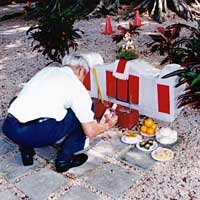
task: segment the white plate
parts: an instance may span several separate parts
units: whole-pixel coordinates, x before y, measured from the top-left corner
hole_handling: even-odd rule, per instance
[[[143,148],[145,147],[140,147],[138,142],[136,145],[136,147],[140,150],[147,152],[153,151],[154,150],[158,147],[158,143],[155,141],[153,141],[153,145],[148,149]]]
[[[166,145],[167,146],[174,145],[172,144],[176,143],[177,139],[176,138],[172,141],[170,142],[172,143],[164,143],[161,141],[159,141],[161,140],[156,137],[156,140],[161,144],[165,146]]]
[[[147,134],[140,131],[140,134],[146,137],[151,138],[156,136],[156,132],[155,135],[151,136]]]
[[[174,156],[174,152],[171,150],[167,148],[164,148],[160,147],[155,150],[151,152],[151,154],[152,158],[158,161],[161,161],[162,162],[171,160]],[[155,157],[156,152],[162,151],[165,150],[169,151],[171,155],[168,157],[164,159],[157,158],[156,155]]]
[[[126,140],[126,137],[128,136],[124,135],[121,137],[121,141],[124,143],[129,144],[135,144],[143,140],[142,139],[142,138],[139,134],[137,137],[133,138],[129,137],[133,140],[131,141],[130,142]]]

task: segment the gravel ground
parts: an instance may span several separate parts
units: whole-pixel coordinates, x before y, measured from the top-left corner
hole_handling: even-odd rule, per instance
[[[120,199],[137,199],[160,200],[164,199],[173,200],[200,200],[200,145],[200,115],[199,111],[186,106],[182,111],[176,120],[171,123],[167,123],[156,120],[159,126],[160,127],[169,126],[178,131],[178,135],[181,141],[181,142],[175,149],[175,156],[173,160],[169,162],[157,165],[147,172],[144,179],[140,180],[135,187],[130,188],[127,194]],[[44,67],[47,62],[41,55],[34,52],[32,52],[31,41],[28,40],[25,33],[29,26],[35,22],[25,21],[21,18],[17,18],[8,21],[0,22],[0,101],[0,118],[5,118],[8,103],[15,94],[20,90],[21,84],[27,81],[38,71]],[[100,34],[103,32],[105,24],[105,18],[99,18],[101,19],[81,20],[74,25],[85,32],[84,37],[78,41],[79,45],[78,52],[87,52],[94,51],[100,53],[107,64],[115,60],[116,51],[119,47],[112,42],[111,36]],[[158,68],[163,68],[159,64],[162,58],[156,54],[148,57],[144,57],[145,43],[150,41],[150,38],[145,33],[155,31],[156,27],[161,26],[146,16],[142,16],[143,28],[142,26],[143,33],[135,39],[136,46],[141,50],[141,57],[147,61],[151,62]],[[181,22],[195,25],[195,22],[187,22],[171,15],[162,26],[165,26],[172,23]],[[128,22],[123,21],[117,22],[113,20],[112,21],[113,28],[115,31],[118,24],[127,24]]]

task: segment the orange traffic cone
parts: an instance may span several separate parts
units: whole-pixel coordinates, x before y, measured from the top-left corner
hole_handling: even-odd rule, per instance
[[[101,34],[113,34],[114,32],[112,29],[111,21],[110,20],[110,16],[106,16],[106,23],[104,32]]]
[[[141,25],[141,20],[139,12],[139,10],[136,10],[135,18],[133,23],[134,25],[135,26],[140,27]]]

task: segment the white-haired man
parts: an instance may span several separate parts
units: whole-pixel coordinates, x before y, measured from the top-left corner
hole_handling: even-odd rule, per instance
[[[7,137],[19,145],[22,159],[24,165],[29,165],[33,164],[33,157],[35,154],[34,147],[41,147],[53,144],[65,136],[66,138],[62,143],[61,149],[58,153],[55,163],[56,170],[59,172],[63,172],[73,167],[79,166],[85,162],[88,158],[86,154],[73,154],[76,152],[84,148],[86,137],[92,138],[112,127],[117,123],[117,116],[107,118],[107,121],[103,124],[97,123],[94,119],[94,114],[92,110],[92,101],[87,91],[82,83],[89,69],[87,61],[81,56],[66,55],[63,59],[62,63],[63,67],[47,67],[38,72],[25,86],[16,98],[12,102],[8,110],[8,114],[3,125],[3,131]]]

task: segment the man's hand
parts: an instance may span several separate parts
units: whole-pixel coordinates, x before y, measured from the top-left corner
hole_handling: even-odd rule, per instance
[[[119,116],[112,116],[112,117],[108,115],[107,117],[106,115],[106,122],[103,124],[98,123],[95,121],[90,122],[86,123],[82,123],[83,130],[86,135],[90,138],[92,138],[109,129],[110,128],[111,128],[117,123],[118,117]]]
[[[106,116],[106,123],[107,123],[109,128],[111,128],[116,124],[118,120],[118,116],[116,115],[115,115],[111,117],[110,115],[106,115],[105,118]]]

